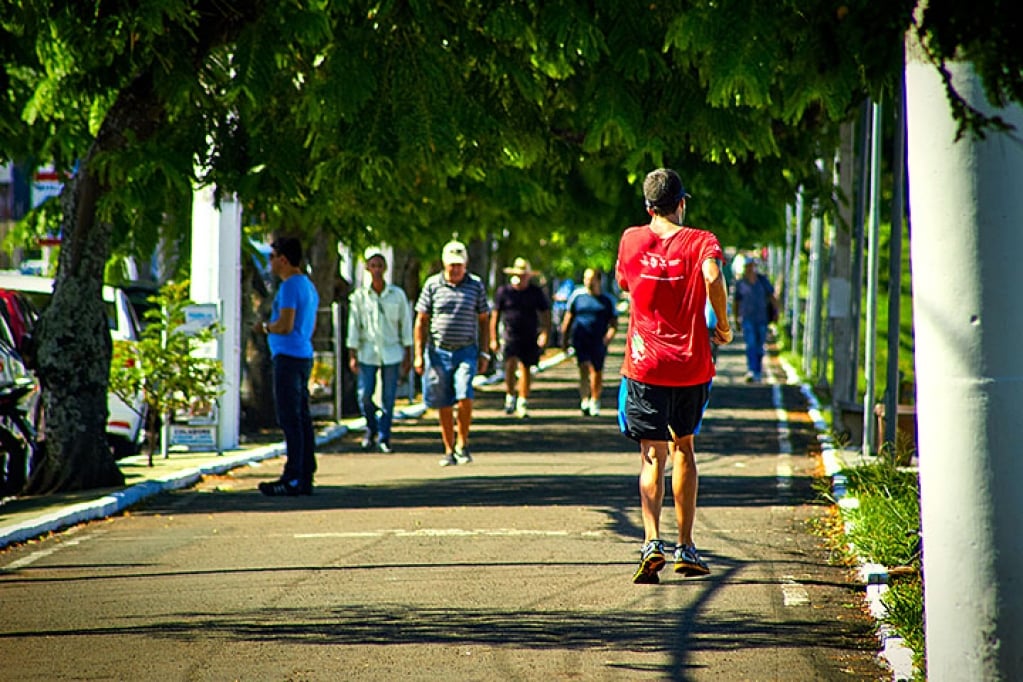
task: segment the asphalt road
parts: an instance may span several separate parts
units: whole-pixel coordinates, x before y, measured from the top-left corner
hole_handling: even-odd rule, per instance
[[[362,454],[355,433],[323,450],[314,497],[265,498],[255,485],[280,473],[280,458],[204,481],[192,489],[163,494],[124,515],[84,525],[0,552],[0,680],[730,680],[886,680],[875,658],[877,643],[851,571],[828,563],[828,554],[808,523],[827,514],[812,487],[815,436],[797,387],[743,384],[741,348],[724,350],[703,433],[697,441],[701,480],[696,540],[713,573],[704,579],[682,579],[666,568],[659,586],[631,584],[642,534],[636,477],[639,468],[636,447],[619,435],[610,409],[617,386],[617,355],[609,362],[602,417],[586,419],[579,414],[574,360],[538,375],[528,421],[503,415],[501,386],[486,387],[478,397],[470,466],[439,468],[440,442],[434,414],[399,424],[393,439],[396,454]],[[662,527],[668,539],[675,537],[669,487]]]

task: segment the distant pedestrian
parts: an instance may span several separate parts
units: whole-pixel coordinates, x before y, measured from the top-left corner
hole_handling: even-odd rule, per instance
[[[712,233],[684,226],[687,195],[676,171],[661,168],[648,174],[643,185],[650,224],[627,228],[620,241],[616,271],[617,283],[631,295],[629,324],[620,390],[619,423],[624,434],[639,443],[641,456],[639,483],[644,535],[639,567],[633,577],[635,583],[659,583],[659,572],[665,563],[664,543],[659,532],[667,460],[670,454],[673,466],[672,488],[679,535],[674,554],[675,572],[685,576],[708,575],[709,568],[696,549],[693,538],[698,482],[693,441],[709,398],[711,380],[715,373],[709,345],[728,343],[733,337],[727,321],[727,290],[719,262],[723,255],[718,240]],[[710,339],[704,305],[709,298],[718,323]]]
[[[369,282],[351,294],[346,343],[349,353],[349,365],[352,372],[357,375],[357,389],[360,412],[366,421],[366,430],[361,446],[363,451],[378,450],[384,453],[392,452],[390,439],[399,377],[407,375],[412,364],[413,329],[411,306],[404,290],[384,279],[387,268],[385,256],[379,248],[371,247],[364,252],[365,267],[370,276]],[[378,374],[381,382],[380,406],[374,402]]]
[[[743,331],[747,370],[745,381],[759,383],[762,379],[762,363],[772,305],[776,311],[777,302],[773,286],[768,278],[757,271],[758,263],[757,258],[747,257],[744,262],[743,274],[741,278],[737,279],[734,286],[734,310],[737,320]]]
[[[443,271],[426,279],[416,304],[414,369],[423,379],[423,394],[426,407],[437,410],[445,454],[441,467],[472,462],[469,441],[474,393],[472,380],[478,371],[485,371],[491,356],[485,349],[489,347],[489,306],[484,285],[480,278],[467,271],[468,256],[466,248],[461,242],[451,241],[442,248]],[[457,435],[454,408],[457,403]]]
[[[602,273],[599,269],[589,268],[584,271],[583,286],[575,290],[569,299],[561,329],[563,348],[571,345],[574,350],[579,370],[580,410],[584,416],[599,416],[601,408],[601,395],[603,383],[603,369],[608,347],[616,332],[617,318],[614,302],[602,289]]]
[[[543,350],[547,344],[551,318],[550,305],[543,290],[531,281],[534,274],[528,261],[523,258],[516,258],[512,266],[503,270],[510,276],[509,283],[500,287],[496,293],[490,320],[490,348],[495,355],[499,349],[503,351],[506,393],[504,408],[506,414],[514,413],[521,418],[528,418],[528,401],[531,384],[531,368],[538,364]]]
[[[272,274],[281,280],[273,301],[270,320],[255,325],[255,330],[266,334],[272,358],[274,400],[278,423],[284,433],[287,453],[283,473],[278,481],[260,483],[258,487],[265,496],[311,495],[316,468],[314,431],[310,410],[308,385],[313,362],[313,336],[319,299],[315,286],[301,269],[302,247],[298,238],[280,237],[271,244],[270,265]]]

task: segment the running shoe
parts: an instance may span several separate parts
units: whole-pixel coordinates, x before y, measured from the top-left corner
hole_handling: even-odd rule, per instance
[[[675,572],[687,577],[691,577],[708,575],[710,572],[709,568],[698,552],[694,545],[683,545],[676,548],[674,555],[675,566],[674,567]]]
[[[528,407],[527,400],[520,398],[517,402],[515,412],[518,418],[523,419],[528,418]]]
[[[504,409],[505,414],[510,415],[514,413],[516,409],[516,399],[515,395],[508,393],[505,398]]]
[[[456,459],[454,453],[449,453],[439,461],[440,466],[445,467],[451,466],[455,466],[459,463]]]
[[[666,562],[664,552],[663,540],[657,539],[653,539],[644,545],[641,551],[641,559],[639,567],[633,577],[633,582],[637,584],[659,584],[659,579],[658,572],[662,569]]]
[[[297,496],[304,493],[297,481],[289,482],[280,480],[276,481],[267,481],[261,482],[258,486],[259,491],[266,496]],[[311,486],[309,494],[311,494]]]
[[[392,454],[393,450],[387,441],[381,440],[377,445],[377,449],[380,453],[387,454]]]
[[[590,416],[600,416],[600,401],[597,399],[591,399],[590,404],[590,408],[589,412]]]
[[[367,433],[363,438],[360,445],[362,452],[368,452],[374,449],[375,437],[373,434]]]
[[[582,399],[580,403],[580,410],[583,416],[590,416],[591,403],[590,399],[586,399]]]
[[[460,447],[458,446],[453,454],[454,459],[457,464],[467,464],[472,463],[473,459],[468,448],[464,446]]]

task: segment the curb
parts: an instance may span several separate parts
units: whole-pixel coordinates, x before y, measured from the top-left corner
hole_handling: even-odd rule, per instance
[[[879,656],[888,666],[892,673],[892,682],[906,682],[913,679],[914,673],[911,649],[905,645],[903,638],[894,634],[889,626],[881,622],[887,611],[880,598],[888,590],[888,572],[886,567],[865,561],[861,557],[859,568],[860,579],[865,586],[865,599],[871,615],[878,623],[877,637],[881,646]],[[780,358],[788,384],[799,386],[808,404],[807,412],[814,425],[820,445],[825,474],[832,482],[832,492],[840,509],[844,510],[858,506],[858,500],[848,495],[845,476],[839,473],[845,466],[838,449],[828,434],[829,428],[823,416],[817,399],[809,385],[801,381],[797,372],[788,362]]]

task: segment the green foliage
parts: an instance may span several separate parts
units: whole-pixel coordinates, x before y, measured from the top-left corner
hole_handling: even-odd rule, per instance
[[[923,680],[925,668],[924,616],[921,544],[920,539],[919,480],[916,472],[895,466],[891,458],[879,457],[876,461],[858,466],[844,469],[839,473],[845,476],[848,495],[858,501],[858,507],[844,511],[846,524],[834,524],[836,545],[851,547],[854,554],[889,568],[889,588],[881,597],[886,609],[884,620],[912,651],[917,677]]]
[[[915,573],[909,576],[896,578],[889,585],[889,589],[880,597],[886,611],[883,621],[890,626],[895,634],[903,638],[905,645],[913,652],[914,680],[925,680],[926,660],[923,581],[919,573]]]
[[[146,324],[138,341],[115,343],[110,376],[110,390],[131,406],[134,396],[141,394],[148,413],[147,427],[151,449],[156,442],[155,431],[158,416],[198,406],[212,405],[222,391],[223,372],[220,360],[204,357],[194,353],[198,348],[215,340],[220,330],[219,324],[190,333],[183,329],[186,309],[192,303],[187,297],[189,281],[165,284],[158,294],[150,299],[155,305],[145,313]]]

